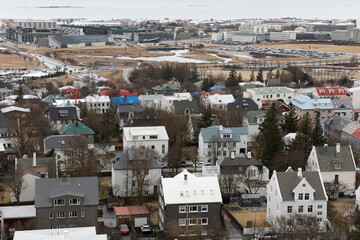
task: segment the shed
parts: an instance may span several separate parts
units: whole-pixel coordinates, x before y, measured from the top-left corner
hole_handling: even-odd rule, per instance
[[[114,207],[114,210],[116,218],[117,225],[124,224],[132,225],[134,227],[140,227],[145,224],[149,224],[150,222],[150,214],[148,209],[144,206],[125,206],[123,207]]]

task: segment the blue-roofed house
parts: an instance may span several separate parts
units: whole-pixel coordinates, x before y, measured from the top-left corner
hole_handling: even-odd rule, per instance
[[[321,98],[313,99],[307,96],[300,94],[296,96],[295,97],[291,102],[295,107],[296,113],[300,118],[304,116],[307,112],[309,113],[311,118],[314,120],[317,112],[320,112],[320,120],[326,119],[330,117],[334,114],[334,106],[330,98]]]
[[[139,99],[138,96],[131,96],[127,97],[125,96],[122,96],[118,97],[113,97],[112,100],[114,108],[115,110],[120,105],[140,105]]]
[[[233,153],[236,155],[242,153],[247,154],[248,131],[246,127],[232,127],[226,128],[221,125],[219,126],[213,126],[206,128],[202,128],[199,135],[199,146],[198,151],[200,160],[206,163],[215,163],[216,159],[221,159],[225,157],[229,157]]]

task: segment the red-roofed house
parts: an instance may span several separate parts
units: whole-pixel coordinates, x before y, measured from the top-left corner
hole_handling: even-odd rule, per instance
[[[132,96],[138,96],[138,92],[130,92],[125,89],[120,89],[120,95],[123,96],[129,97]]]
[[[123,207],[114,207],[114,210],[116,218],[117,226],[121,224],[125,224],[132,225],[135,227],[141,227],[142,225],[149,224],[150,222],[150,213],[148,209],[144,206],[127,206]]]
[[[313,94],[313,97],[316,98],[346,98],[347,90],[348,88],[340,86],[334,86],[336,87],[322,88],[316,88],[316,89]]]

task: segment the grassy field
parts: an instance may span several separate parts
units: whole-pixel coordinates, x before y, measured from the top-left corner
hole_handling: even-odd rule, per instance
[[[38,68],[42,68],[43,66],[37,59],[27,56],[25,59],[21,54],[20,56],[15,54],[0,54],[0,68],[3,69],[9,68],[10,69],[20,69],[24,68],[31,69]]]
[[[354,53],[360,53],[360,46],[343,46],[324,44],[312,44],[301,43],[297,44],[275,44],[261,45],[257,45],[260,47],[275,48],[290,49],[303,49],[321,51],[333,52]]]
[[[265,227],[267,226],[266,221],[266,211],[260,212],[238,212],[230,211],[230,212],[243,227],[246,227],[247,221],[252,221],[253,226],[258,227]]]
[[[335,201],[330,201],[327,203],[335,207],[335,209],[338,213],[340,216],[344,216],[344,215],[348,209],[352,207],[355,203],[355,198],[351,198],[347,199],[338,199]]]
[[[123,70],[118,70],[114,71],[111,71],[101,72],[97,74],[99,75],[106,78],[110,79],[123,81]]]

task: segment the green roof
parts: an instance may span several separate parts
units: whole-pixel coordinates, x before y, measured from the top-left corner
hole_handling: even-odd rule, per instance
[[[242,87],[243,91],[244,90],[256,88],[258,86],[251,84],[247,84],[243,86]]]
[[[179,86],[178,88],[175,84],[169,83],[164,83],[166,84],[159,85],[152,88],[153,90],[158,91],[177,91],[179,90]]]
[[[78,123],[70,123],[58,132],[62,135],[92,135],[96,133],[91,129],[82,123],[80,122],[76,122]]]
[[[258,88],[254,89],[256,95],[267,94],[273,94],[288,93],[292,93],[292,92],[289,88],[281,87],[271,87],[269,88]]]

